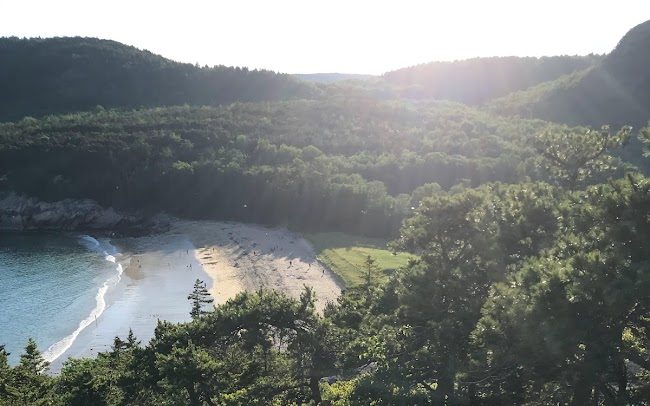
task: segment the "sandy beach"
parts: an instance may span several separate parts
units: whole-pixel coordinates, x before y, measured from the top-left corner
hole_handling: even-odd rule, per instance
[[[254,225],[224,222],[201,222],[177,221],[170,232],[188,236],[196,249],[196,257],[213,281],[210,291],[217,305],[223,303],[240,292],[264,288],[282,291],[295,298],[299,297],[305,286],[312,287],[317,298],[316,309],[321,312],[328,302],[334,302],[340,294],[343,285],[337,276],[324,267],[317,259],[310,244],[299,235],[282,228],[272,229]]]
[[[270,229],[260,226],[229,222],[183,221],[172,222],[172,228],[166,233],[142,237],[117,239],[111,241],[119,250],[116,259],[124,270],[119,282],[107,292],[105,299],[107,304],[106,309],[94,322],[83,330],[65,353],[52,363],[51,371],[56,373],[67,358],[93,356],[99,352],[109,350],[116,336],[125,337],[130,328],[143,344],[151,340],[158,320],[181,322],[189,320],[190,303],[187,299],[196,278],[205,281],[218,306],[242,291],[266,288],[282,291],[297,299],[306,285],[313,288],[317,298],[316,309],[321,312],[328,302],[336,300],[343,286],[339,279],[317,261],[312,248],[300,235],[281,228]]]

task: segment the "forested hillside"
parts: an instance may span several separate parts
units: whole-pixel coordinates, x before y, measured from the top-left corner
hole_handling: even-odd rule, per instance
[[[575,125],[586,125],[599,126],[603,124],[621,125],[628,124],[639,128],[647,124],[650,111],[650,71],[646,68],[650,62],[650,20],[633,28],[622,38],[615,49],[591,69],[511,95],[495,101],[489,105],[491,110],[503,114],[516,114],[525,117],[535,117],[547,120]]]
[[[472,105],[481,104],[490,100],[516,91],[523,90],[540,83],[552,80],[564,75],[588,68],[600,60],[602,56],[591,55],[587,56],[560,56],[536,58],[532,57],[503,57],[479,58],[450,62],[434,62],[401,69],[383,74],[383,80],[392,87],[394,92],[401,97],[421,99],[440,99],[457,101]]]
[[[78,37],[74,38],[21,39],[17,38],[0,38],[0,121],[18,120],[24,116],[40,116],[45,114],[88,110],[97,106],[130,108],[142,106],[180,105],[214,105],[239,101],[277,100],[310,95],[313,89],[287,75],[272,72],[222,66],[202,67],[175,62],[157,55],[112,41]]]
[[[302,230],[336,230],[378,236],[393,236],[407,213],[427,194],[456,187],[474,187],[487,182],[515,183],[532,179],[548,179],[548,174],[539,165],[534,139],[536,135],[553,126],[545,122],[499,118],[461,105],[448,103],[412,104],[333,96],[325,100],[238,104],[220,107],[179,107],[129,111],[97,110],[93,112],[33,119],[0,125],[0,187],[49,200],[68,198],[92,198],[107,206],[153,211],[164,210],[183,217],[229,219],[270,224],[286,224]]]

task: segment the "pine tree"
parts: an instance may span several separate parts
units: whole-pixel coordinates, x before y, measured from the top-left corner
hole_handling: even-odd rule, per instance
[[[139,346],[140,342],[140,341],[137,340],[131,328],[129,331],[127,338],[126,345],[129,349]]]
[[[574,191],[581,183],[590,178],[609,169],[614,163],[611,153],[618,148],[625,145],[629,140],[632,128],[627,126],[623,127],[615,134],[611,134],[609,126],[604,126],[599,130],[577,130],[573,129],[557,130],[547,130],[537,135],[533,140],[533,144],[540,156],[542,166],[557,183]]]
[[[0,345],[0,374],[3,374],[2,373],[10,368],[8,364],[8,357],[10,354],[5,350],[5,346],[4,345]]]
[[[3,404],[3,402],[6,398],[9,392],[8,388],[11,369],[8,363],[8,359],[9,353],[5,349],[4,345],[0,345],[0,404]]]
[[[195,282],[192,293],[188,297],[192,304],[190,314],[193,318],[197,318],[206,313],[202,308],[204,304],[208,304],[213,302],[213,299],[211,298],[206,286],[205,282],[198,279]]]
[[[113,352],[117,352],[134,348],[139,346],[141,342],[137,340],[131,328],[129,331],[126,341],[117,336],[114,338],[114,342],[112,348]]]
[[[39,405],[51,404],[50,399],[51,378],[45,374],[49,364],[42,356],[34,340],[30,338],[20,359],[19,365],[13,369],[14,387],[11,391],[12,404]]]
[[[364,286],[366,293],[366,300],[370,300],[371,291],[375,284],[375,278],[378,271],[378,267],[376,264],[376,260],[369,255],[368,255],[364,262],[363,269]]]
[[[23,369],[28,372],[35,375],[42,374],[48,369],[49,363],[45,361],[37,347],[36,342],[31,338],[29,338],[25,350],[24,354],[21,355],[20,358],[19,368]]]

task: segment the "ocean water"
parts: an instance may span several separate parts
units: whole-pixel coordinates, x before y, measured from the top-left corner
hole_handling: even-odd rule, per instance
[[[103,313],[106,307],[105,295],[109,289],[119,283],[122,273],[121,266],[115,261],[116,249],[106,240],[98,240],[89,236],[60,233],[0,233],[0,342],[10,354],[10,363],[16,364],[29,337],[35,339],[45,358],[50,362],[62,355],[72,344],[77,336]]]

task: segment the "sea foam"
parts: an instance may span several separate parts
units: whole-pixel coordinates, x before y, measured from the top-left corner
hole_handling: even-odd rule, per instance
[[[106,303],[105,296],[110,287],[116,286],[120,282],[123,272],[122,264],[117,264],[116,269],[117,273],[106,280],[99,288],[95,296],[96,304],[87,317],[81,320],[77,328],[70,334],[59,341],[51,345],[43,354],[44,360],[51,362],[55,360],[71,347],[75,340],[82,331],[100,317],[106,308]],[[83,245],[90,250],[100,252],[104,255],[105,260],[112,263],[117,263],[114,255],[118,252],[114,247],[107,242],[103,244],[96,239],[88,235],[84,235],[79,238]]]

